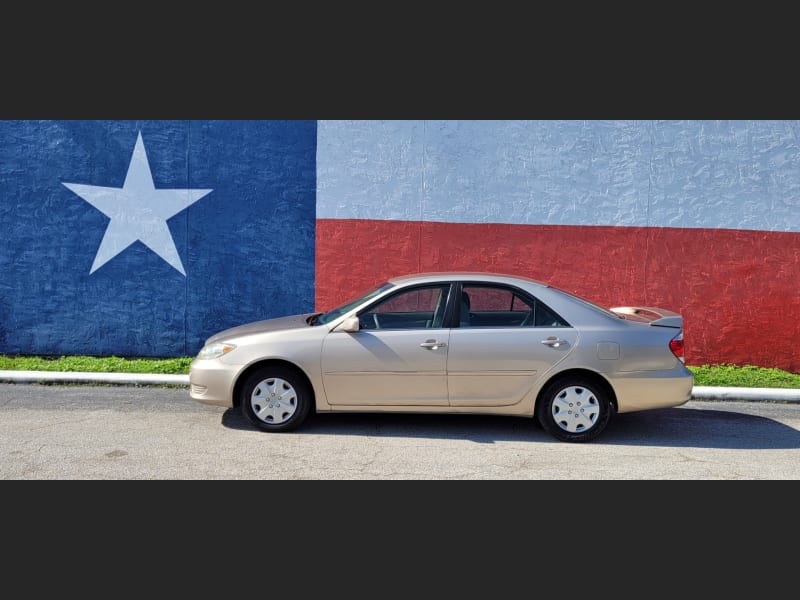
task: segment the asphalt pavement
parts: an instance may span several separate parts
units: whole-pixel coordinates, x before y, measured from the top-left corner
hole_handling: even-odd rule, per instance
[[[0,370],[0,383],[51,383],[74,384],[143,385],[171,385],[189,387],[189,375],[119,373],[32,371],[12,370]],[[772,388],[757,388],[694,386],[692,393],[692,400],[764,401],[773,402],[800,402],[800,389]]]

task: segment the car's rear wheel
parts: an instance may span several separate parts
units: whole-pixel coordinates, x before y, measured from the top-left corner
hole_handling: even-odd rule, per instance
[[[537,416],[540,423],[545,430],[559,440],[566,442],[585,442],[595,439],[606,427],[611,417],[612,410],[608,395],[602,387],[588,378],[574,376],[560,379],[549,384],[543,392],[537,410]]]
[[[242,387],[240,401],[242,413],[253,424],[264,431],[281,432],[293,430],[305,420],[310,410],[312,399],[310,387],[304,378],[294,370],[283,366],[276,365],[260,368],[249,375]]]

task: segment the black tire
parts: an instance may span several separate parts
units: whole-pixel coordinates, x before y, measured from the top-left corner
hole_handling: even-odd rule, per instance
[[[305,378],[296,371],[283,365],[260,367],[248,376],[241,389],[240,404],[243,415],[260,430],[271,432],[284,432],[296,429],[308,416],[313,399],[310,387]]]
[[[612,414],[612,406],[604,388],[588,378],[577,376],[570,376],[553,381],[544,389],[537,408],[538,421],[547,432],[559,440],[566,442],[587,442],[596,438],[607,427]]]

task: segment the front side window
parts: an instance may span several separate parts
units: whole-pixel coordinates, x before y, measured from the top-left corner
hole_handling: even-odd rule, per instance
[[[444,285],[418,287],[397,292],[387,297],[359,314],[360,329],[394,329],[437,328],[442,327],[447,296],[448,285]]]

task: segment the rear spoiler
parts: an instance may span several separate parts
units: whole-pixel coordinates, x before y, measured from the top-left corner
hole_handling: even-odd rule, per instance
[[[681,328],[683,323],[682,315],[666,309],[653,307],[636,307],[627,306],[623,307],[616,307],[609,309],[623,319],[647,323],[654,326]]]

